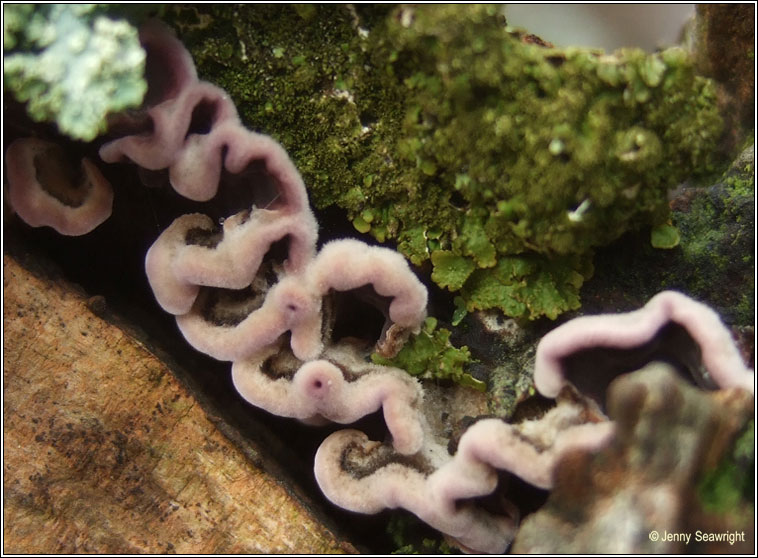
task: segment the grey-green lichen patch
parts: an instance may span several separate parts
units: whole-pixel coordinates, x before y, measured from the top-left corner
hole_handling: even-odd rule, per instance
[[[248,6],[222,9],[211,6],[180,8],[176,19],[188,29],[200,9],[213,17],[212,33],[197,28],[184,33],[203,77],[229,90],[247,124],[272,134],[288,149],[304,177],[314,204],[319,208],[335,205],[345,208],[356,230],[382,241],[392,240],[415,265],[432,260],[434,281],[462,296],[468,310],[495,307],[514,317],[554,316],[579,306],[579,289],[590,274],[593,248],[607,244],[627,230],[662,225],[668,221],[667,191],[689,177],[711,169],[721,128],[712,82],[696,76],[686,52],[677,48],[650,55],[630,49],[610,54],[579,48],[549,49],[508,30],[498,7],[474,5],[410,6]]]
[[[144,77],[145,54],[139,43],[136,29],[125,21],[117,21],[98,14],[95,5],[87,4],[8,4],[4,6],[4,73],[5,85],[19,101],[26,103],[28,113],[36,121],[55,121],[61,132],[75,139],[89,141],[105,130],[107,114],[140,105],[147,87]]]

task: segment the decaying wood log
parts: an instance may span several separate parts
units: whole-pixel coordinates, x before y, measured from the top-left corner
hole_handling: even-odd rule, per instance
[[[193,396],[177,381],[168,367],[132,337],[90,312],[86,299],[73,288],[31,274],[8,256],[4,256],[4,553],[301,553],[354,552],[354,548],[334,535],[314,517],[308,508],[252,462],[215,427]]]

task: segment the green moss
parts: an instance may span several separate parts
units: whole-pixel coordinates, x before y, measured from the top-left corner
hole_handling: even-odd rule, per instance
[[[751,327],[755,324],[754,283],[755,202],[753,178],[753,146],[751,142],[736,159],[726,173],[720,173],[697,185],[687,185],[677,190],[672,199],[672,222],[679,232],[680,240],[676,247],[663,251],[651,247],[650,236],[644,231],[633,232],[608,247],[597,250],[595,277],[584,288],[584,297],[594,305],[589,312],[600,312],[619,301],[629,309],[641,306],[661,290],[674,289],[688,294],[714,308],[729,326]]]
[[[303,175],[316,208],[338,205],[346,210],[356,229],[383,241],[392,239],[415,265],[432,259],[434,281],[461,294],[469,308],[494,307],[519,317],[555,316],[576,306],[594,248],[609,243],[627,230],[662,225],[669,220],[666,192],[688,177],[711,170],[721,126],[712,82],[696,76],[684,51],[675,48],[651,55],[629,48],[610,55],[579,48],[555,49],[535,45],[508,31],[497,6],[455,5],[410,7],[317,5],[308,8],[274,5],[222,8],[206,5],[177,11],[204,10],[213,16],[212,34],[199,28],[184,33],[203,77],[229,90],[248,126],[273,134],[285,146]]]
[[[396,548],[391,554],[450,554],[455,553],[453,549],[445,539],[438,533],[433,531],[416,517],[408,513],[396,513],[390,517],[386,527],[386,531]]]
[[[698,484],[698,493],[704,509],[708,512],[723,514],[728,513],[738,513],[746,507],[753,507],[754,483],[754,422],[752,418],[735,441],[731,453],[725,457],[717,467],[705,473]]]
[[[684,276],[687,282],[682,288],[707,300],[712,299],[727,320],[742,324],[752,324],[754,320],[754,214],[755,210],[753,148],[751,144],[745,151],[751,153],[751,159],[746,163],[733,167],[713,185],[695,195],[686,210],[673,212],[673,219],[681,235],[680,245],[682,262],[670,271],[674,275],[682,275],[681,269],[691,270]]]
[[[388,359],[373,353],[372,361],[378,364],[400,368],[415,376],[427,379],[434,379],[451,380],[457,383],[483,391],[487,388],[484,383],[474,378],[465,371],[465,367],[471,360],[471,355],[467,347],[456,348],[451,344],[449,339],[451,334],[449,330],[442,328],[437,329],[437,320],[433,318],[427,318],[420,333],[412,337],[395,357]]]

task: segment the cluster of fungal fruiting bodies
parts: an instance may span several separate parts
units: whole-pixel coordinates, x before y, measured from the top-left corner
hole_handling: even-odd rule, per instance
[[[243,128],[234,106],[224,91],[198,79],[190,57],[180,42],[155,23],[145,27],[140,35],[148,54],[148,67],[156,59],[165,65],[161,82],[150,95],[150,104],[145,110],[149,126],[103,145],[99,153],[107,163],[128,160],[151,171],[167,168],[172,187],[184,196],[201,202],[213,198],[224,181],[255,190],[257,204],[223,220],[221,227],[206,215],[194,214],[178,217],[157,239],[146,255],[146,273],[159,305],[177,317],[177,325],[192,346],[218,359],[232,361],[234,382],[245,399],[271,413],[311,421],[351,422],[382,408],[398,452],[414,453],[421,444],[420,426],[406,430],[415,420],[412,409],[422,394],[416,381],[397,370],[368,364],[356,366],[349,346],[329,343],[330,323],[324,323],[324,300],[333,292],[351,291],[370,285],[380,300],[380,310],[386,311],[387,330],[416,331],[426,316],[427,291],[398,253],[352,240],[331,241],[316,252],[317,227],[301,177],[281,146],[269,137]],[[271,255],[273,246],[283,241],[288,246],[282,262]],[[278,355],[291,352],[289,360]],[[348,378],[342,369],[352,370]]]
[[[157,239],[146,255],[146,272],[157,301],[175,320],[190,345],[220,360],[231,361],[234,386],[247,401],[275,414],[314,423],[326,420],[346,425],[381,408],[392,442],[372,442],[360,431],[342,429],[322,442],[315,459],[315,475],[326,496],[339,506],[366,514],[402,506],[473,552],[505,552],[518,529],[518,508],[502,498],[495,513],[476,501],[497,491],[499,471],[506,471],[536,486],[549,490],[561,456],[568,451],[593,451],[608,443],[615,427],[591,401],[562,396],[572,383],[583,389],[575,369],[591,351],[606,349],[622,351],[609,357],[612,362],[631,358],[632,368],[600,370],[598,375],[632,371],[644,362],[663,357],[702,372],[699,376],[719,387],[753,388],[753,373],[744,367],[725,327],[711,310],[677,293],[662,293],[642,310],[627,315],[580,318],[552,331],[538,346],[535,376],[537,390],[559,403],[540,419],[513,425],[498,419],[478,420],[461,436],[454,455],[424,417],[424,390],[419,382],[400,369],[369,363],[357,342],[332,339],[335,315],[331,308],[334,293],[357,292],[365,295],[387,318],[375,350],[389,354],[397,351],[407,333],[418,330],[426,315],[427,291],[400,254],[351,239],[333,241],[316,250],[318,226],[311,211],[302,179],[282,147],[269,137],[245,129],[229,96],[221,89],[198,79],[191,57],[181,43],[162,26],[153,22],[142,27],[140,37],[147,54],[149,92],[140,115],[124,125],[128,132],[102,146],[100,156],[106,162],[130,161],[149,171],[167,169],[171,186],[183,196],[196,201],[210,201],[223,183],[254,190],[256,205],[216,223],[201,213],[178,217]],[[23,219],[28,218],[17,192],[36,190],[18,178],[17,166],[33,170],[40,144],[30,143],[19,153],[9,151],[9,177],[14,207]],[[85,166],[92,187],[86,190],[96,200],[99,187],[89,166]],[[30,217],[30,224],[53,224],[54,218],[36,221]],[[278,257],[276,247],[286,243],[286,256]],[[52,215],[61,208],[41,208],[42,213]]]
[[[389,457],[390,449],[354,430],[336,432],[324,441],[317,453],[315,471],[321,487],[331,500],[353,511],[372,513],[385,508],[404,507],[431,525],[455,538],[460,547],[476,552],[504,552],[514,535],[518,524],[518,510],[511,504],[501,501],[501,514],[490,513],[477,506],[474,499],[496,492],[498,471],[504,471],[538,487],[551,490],[562,457],[571,451],[594,452],[606,446],[614,435],[615,424],[605,416],[605,388],[619,375],[649,369],[651,364],[665,363],[662,369],[676,369],[707,389],[739,389],[754,393],[754,372],[745,366],[727,328],[710,308],[678,292],[665,291],[652,298],[643,309],[623,314],[584,316],[565,323],[544,336],[537,347],[534,376],[536,389],[542,396],[556,399],[556,406],[540,418],[511,425],[499,419],[483,419],[470,426],[461,437],[455,455],[449,455],[440,441],[429,435],[415,463]]]

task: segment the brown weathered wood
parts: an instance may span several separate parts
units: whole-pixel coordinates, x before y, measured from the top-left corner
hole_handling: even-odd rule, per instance
[[[219,432],[189,392],[174,377],[169,369],[140,343],[90,312],[85,298],[70,287],[38,278],[4,255],[4,553],[22,553],[314,553],[354,551],[353,546],[338,539],[278,483],[244,457],[243,453]]]

